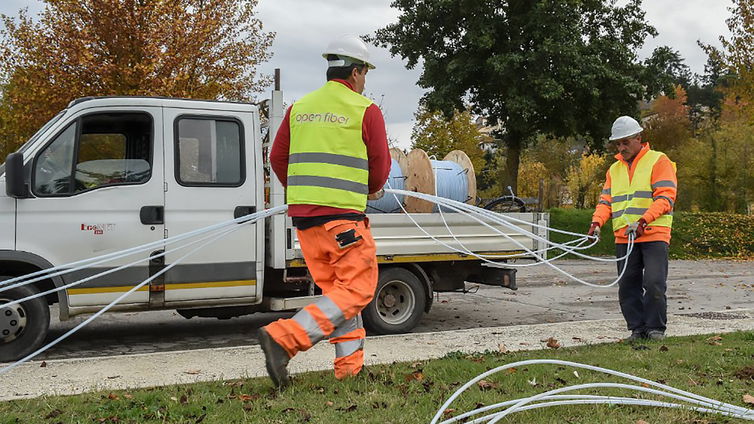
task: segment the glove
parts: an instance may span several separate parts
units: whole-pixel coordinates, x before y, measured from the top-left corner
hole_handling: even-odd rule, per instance
[[[380,189],[380,190],[374,193],[368,195],[367,199],[370,200],[378,200],[382,198],[384,194],[384,189]]]
[[[600,225],[596,222],[592,222],[589,229],[587,233],[587,235],[591,237],[593,236],[599,239],[600,235],[600,229],[601,231]]]
[[[625,234],[626,236],[633,235],[635,240],[643,235],[648,223],[642,218],[637,221],[629,225],[626,230]]]

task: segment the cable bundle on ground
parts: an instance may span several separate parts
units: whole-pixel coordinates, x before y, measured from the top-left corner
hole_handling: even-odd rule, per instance
[[[754,421],[754,410],[748,409],[711,399],[642,378],[609,369],[561,360],[538,359],[515,362],[498,367],[481,374],[465,384],[454,393],[439,409],[430,424],[449,424],[457,422],[493,424],[514,413],[529,410],[548,407],[567,405],[601,404],[616,405],[630,405],[685,409],[699,412],[716,414]],[[491,375],[508,369],[539,364],[544,364],[575,367],[600,372],[639,383],[638,385],[615,383],[594,383],[575,385],[547,391],[534,396],[502,402],[478,408],[441,422],[439,421],[446,409],[467,389],[479,381]],[[581,390],[595,388],[617,388],[663,396],[683,403],[657,401],[627,397],[570,394],[565,396],[560,394]]]

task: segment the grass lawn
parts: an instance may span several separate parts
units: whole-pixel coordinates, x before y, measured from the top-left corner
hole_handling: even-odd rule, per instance
[[[504,364],[527,359],[560,359],[604,367],[631,374],[732,404],[754,408],[744,403],[744,394],[754,395],[754,332],[723,334],[720,339],[712,335],[672,338],[662,342],[649,342],[634,346],[615,343],[554,350],[511,353],[451,354],[441,359],[422,362],[371,366],[358,377],[344,382],[337,382],[330,372],[314,372],[296,376],[292,387],[279,394],[267,379],[250,379],[123,391],[91,393],[77,396],[51,397],[0,403],[0,423],[371,423],[428,423],[436,411],[457,388],[484,371]],[[494,375],[486,379],[486,383],[469,389],[446,413],[446,418],[486,405],[540,393],[554,388],[590,382],[636,383],[588,371],[550,365],[536,365]],[[743,422],[735,419],[686,411],[634,406],[594,406],[586,405],[548,408],[514,414],[500,422],[507,423],[638,423],[643,421],[650,424],[667,423],[712,424]],[[624,391],[603,389],[590,394],[653,397]]]

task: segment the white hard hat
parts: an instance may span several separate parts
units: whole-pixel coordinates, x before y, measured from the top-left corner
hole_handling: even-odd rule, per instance
[[[359,37],[349,34],[340,37],[330,42],[322,56],[327,60],[329,55],[336,55],[340,58],[337,60],[328,61],[329,67],[338,67],[347,66],[354,63],[362,64],[366,64],[370,70],[376,68],[369,60],[369,53],[366,45]]]
[[[609,139],[611,141],[619,140],[625,138],[641,133],[644,130],[636,120],[629,116],[621,116],[614,121],[612,128],[611,135]]]

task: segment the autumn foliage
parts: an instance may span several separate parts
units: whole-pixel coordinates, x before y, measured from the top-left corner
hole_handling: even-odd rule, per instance
[[[263,32],[261,23],[255,16],[256,0],[45,0],[46,6],[37,19],[33,19],[24,10],[15,18],[3,16],[0,74],[3,95],[0,101],[0,137],[6,144],[0,144],[0,153],[8,153],[72,100],[81,96],[108,95],[143,95],[206,99],[249,100],[269,82],[258,74],[257,67],[270,57],[269,49],[275,34]]]

